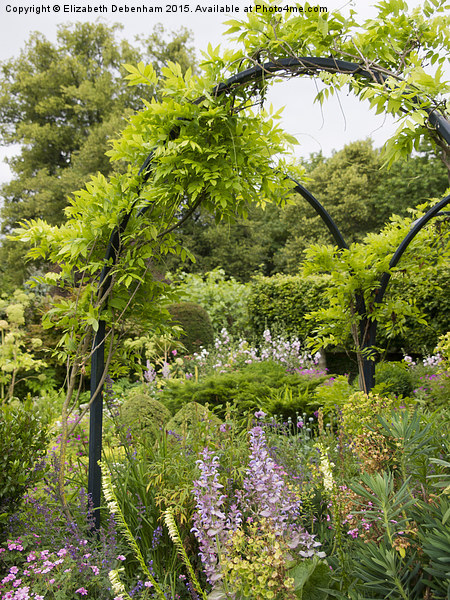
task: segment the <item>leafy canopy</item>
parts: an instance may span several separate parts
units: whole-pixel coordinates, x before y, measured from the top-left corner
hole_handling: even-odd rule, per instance
[[[183,72],[195,62],[189,32],[184,30],[168,35],[161,26],[156,26],[148,36],[139,39],[133,44],[120,38],[120,26],[95,23],[78,23],[58,26],[56,41],[51,43],[40,33],[32,32],[20,55],[0,63],[0,145],[20,145],[20,152],[8,161],[13,174],[12,180],[2,186],[1,229],[4,234],[10,233],[21,220],[41,218],[53,225],[58,225],[65,220],[64,210],[71,194],[98,172],[106,176],[110,174],[113,166],[105,155],[110,141],[125,125],[125,118],[142,107],[141,95],[150,98],[158,91],[150,85],[143,90],[126,85],[124,63],[137,63],[141,60],[150,61],[157,72],[170,60],[179,62]],[[23,263],[24,249],[3,239],[0,251],[0,266],[3,276],[3,287],[10,282],[17,286],[27,277]],[[115,164],[115,170],[123,170],[124,166]]]
[[[83,337],[91,326],[97,329],[100,312],[109,296],[108,310],[102,313],[110,324],[116,323],[132,298],[135,303],[142,284],[147,284],[145,299],[152,298],[157,324],[158,299],[164,298],[165,286],[151,275],[151,267],[162,256],[172,252],[186,258],[190,253],[178,244],[173,230],[201,204],[219,220],[245,216],[251,204],[263,205],[267,201],[282,203],[290,184],[285,178],[286,166],[280,158],[293,140],[277,126],[276,115],[254,109],[271,78],[267,77],[249,87],[237,86],[228,94],[214,93],[216,83],[259,62],[292,57],[329,55],[360,62],[368,72],[376,68],[386,74],[385,84],[379,83],[377,78],[364,82],[350,74],[309,72],[321,79],[325,87],[318,100],[346,85],[362,99],[368,99],[375,108],[399,116],[400,127],[386,147],[386,161],[391,162],[411,151],[425,133],[436,139],[436,134],[426,121],[427,109],[445,114],[446,106],[442,98],[449,86],[443,79],[443,66],[449,50],[449,18],[444,0],[426,1],[422,7],[408,14],[402,0],[381,1],[377,18],[360,25],[356,22],[354,11],[347,19],[339,13],[288,13],[250,12],[244,22],[230,21],[230,32],[235,33],[241,46],[237,51],[208,47],[200,76],[188,69],[184,74],[179,64],[170,63],[158,73],[150,64],[126,65],[129,84],[158,88],[160,97],[143,100],[143,110],[130,117],[127,126],[108,153],[111,160],[128,164],[127,170],[108,179],[101,175],[94,176],[84,189],[78,192],[65,211],[67,222],[55,228],[38,219],[25,222],[15,237],[31,244],[30,258],[44,257],[60,265],[62,272],[45,276],[40,281],[71,285],[76,296],[54,307],[48,324],[59,320],[66,329],[65,343],[73,343],[72,334],[76,329]],[[111,233],[119,226],[125,214],[129,215],[126,229],[120,232],[117,263],[111,266],[111,285],[97,298],[97,278],[104,265],[105,250]],[[428,62],[439,66],[434,75],[426,75],[424,69]],[[286,69],[279,75],[294,76],[296,72]]]

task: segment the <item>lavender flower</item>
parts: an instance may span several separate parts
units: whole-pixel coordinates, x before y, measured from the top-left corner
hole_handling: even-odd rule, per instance
[[[154,368],[151,364],[149,360],[148,359],[146,365],[148,370],[144,372],[144,376],[145,380],[149,383],[153,382],[156,378],[156,372]]]

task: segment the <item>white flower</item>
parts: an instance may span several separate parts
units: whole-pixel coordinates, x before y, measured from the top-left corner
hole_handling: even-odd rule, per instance
[[[332,468],[334,464],[330,462],[327,453],[328,448],[325,449],[322,445],[318,445],[321,455],[320,460],[319,469],[322,474],[324,487],[328,491],[332,491],[335,485],[332,472]]]

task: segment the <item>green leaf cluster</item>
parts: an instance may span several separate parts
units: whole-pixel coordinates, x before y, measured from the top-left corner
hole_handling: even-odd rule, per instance
[[[121,25],[108,26],[100,23],[78,23],[71,25],[58,25],[55,42],[47,40],[41,33],[33,32],[19,56],[3,62],[0,66],[1,91],[0,96],[0,143],[4,145],[20,145],[19,154],[8,160],[14,179],[2,186],[2,233],[9,233],[23,219],[42,219],[54,226],[65,220],[64,210],[71,194],[98,172],[108,176],[114,169],[105,154],[109,146],[109,142],[124,126],[126,117],[142,107],[142,89],[127,86],[125,64],[136,64],[141,60],[151,63],[153,71],[159,73],[168,60],[179,62],[184,71],[195,62],[189,31],[183,29],[168,35],[160,25],[133,44],[120,38]],[[26,266],[19,268],[25,254],[16,246],[2,239],[1,257],[2,270],[5,283],[22,284],[26,273]],[[152,84],[143,92],[148,100],[158,91]],[[117,165],[115,169],[122,171],[125,165]]]
[[[410,282],[422,271],[425,265],[446,265],[448,254],[448,237],[446,232],[437,232],[432,227],[423,229],[414,237],[397,266],[391,268],[390,263],[392,256],[415,222],[424,213],[420,211],[410,211],[414,216],[403,219],[393,216],[390,223],[378,234],[368,234],[361,244],[351,244],[349,248],[339,250],[331,246],[313,246],[307,251],[303,271],[306,276],[322,272],[329,274],[330,278],[325,294],[326,304],[319,309],[310,313],[308,318],[313,320],[317,327],[312,343],[317,347],[336,346],[352,339],[353,348],[358,352],[364,347],[364,334],[358,331],[361,323],[377,320],[383,330],[385,340],[404,335],[411,320],[416,324],[427,325],[426,321],[416,305],[415,298],[391,294],[382,301],[378,301],[377,295],[383,273],[387,273],[406,276]]]
[[[0,489],[0,523],[6,522],[6,517],[19,508],[24,492],[38,482],[45,475],[45,469],[42,461],[45,457],[48,440],[48,433],[47,428],[33,412],[33,403],[29,400],[22,404],[0,405],[0,466],[2,474]],[[6,531],[6,527],[4,532],[0,531],[0,538]]]
[[[405,0],[382,0],[377,6],[378,12],[375,17],[359,23],[355,10],[350,10],[348,18],[337,12],[308,11],[308,6],[294,5],[301,10],[276,12],[270,11],[249,13],[246,20],[229,22],[229,33],[245,47],[240,69],[250,66],[255,62],[276,61],[285,58],[300,58],[310,56],[329,56],[358,64],[369,73],[369,81],[363,81],[352,74],[329,73],[320,74],[312,67],[309,71],[310,75],[316,75],[324,87],[317,92],[317,101],[323,102],[326,98],[346,86],[362,100],[367,100],[377,113],[390,113],[398,120],[399,126],[384,148],[385,163],[391,165],[400,158],[409,155],[414,148],[418,150],[421,138],[427,128],[437,144],[441,144],[427,120],[427,111],[433,109],[445,115],[448,108],[446,102],[449,86],[445,73],[450,46],[448,4],[447,0],[426,1],[420,6],[409,11]],[[373,74],[375,69],[382,74],[385,81],[381,82]],[[433,74],[427,72],[430,63],[436,67]],[[448,146],[443,142],[442,147],[448,158]]]

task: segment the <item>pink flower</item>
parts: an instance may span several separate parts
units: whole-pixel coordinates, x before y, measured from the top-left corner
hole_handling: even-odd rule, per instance
[[[18,589],[14,595],[14,600],[28,600],[30,597],[28,593],[30,587],[26,586]]]
[[[18,568],[17,566],[12,566],[9,571],[10,573],[17,574],[19,569]]]
[[[17,550],[22,551],[23,549],[20,539],[19,539],[15,541],[11,540],[7,540],[8,548],[10,550]]]
[[[99,575],[99,571],[100,572],[98,567],[93,565],[90,566],[90,567],[95,575]]]
[[[350,530],[347,533],[354,539],[358,537],[359,533],[357,528]]]
[[[117,558],[117,560],[124,561],[126,560],[124,555],[118,555]]]
[[[76,593],[80,593],[82,595],[87,595],[88,593],[88,591],[83,587],[79,588],[74,592]]]

